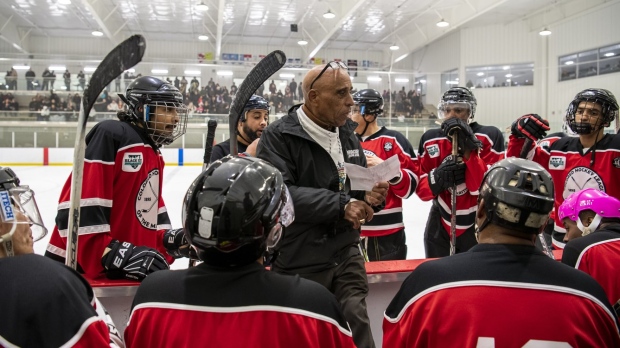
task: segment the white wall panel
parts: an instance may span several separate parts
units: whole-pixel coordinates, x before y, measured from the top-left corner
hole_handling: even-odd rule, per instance
[[[533,86],[523,86],[521,87],[491,88],[480,88],[473,90],[478,103],[475,118],[478,122],[484,125],[492,125],[497,127],[502,131],[507,127],[509,127],[516,118],[525,114],[532,113],[540,113],[540,111],[532,109],[531,103],[526,102],[529,100],[534,100],[537,89]]]

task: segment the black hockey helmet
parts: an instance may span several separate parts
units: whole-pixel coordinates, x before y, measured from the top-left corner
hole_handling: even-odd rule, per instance
[[[602,127],[604,127],[612,122],[618,115],[619,106],[613,94],[609,91],[605,89],[593,88],[589,88],[578,93],[568,107],[566,119],[571,130],[578,134],[589,134],[594,131],[598,131]],[[600,105],[602,109],[602,115],[601,122],[598,123],[598,128],[592,129],[591,123],[576,123],[576,115],[580,102],[592,102]]]
[[[177,88],[171,84],[158,78],[150,76],[144,76],[136,79],[126,87],[125,95],[119,94],[119,96],[127,105],[128,113],[119,113],[119,118],[123,121],[135,123],[142,126],[157,146],[170,144],[185,133],[187,120],[188,110],[183,101],[183,96]],[[163,124],[155,119],[157,107],[168,109],[173,108],[178,116],[178,122],[172,121],[168,124]],[[127,115],[130,119],[126,119]]]
[[[445,118],[445,108],[450,104],[463,104],[464,107],[469,107],[470,113],[468,120],[470,121],[474,118],[476,110],[477,103],[476,99],[471,90],[465,87],[456,86],[458,87],[453,87],[444,93],[439,104],[438,109],[438,118],[443,119]]]
[[[187,191],[183,208],[183,219],[185,235],[201,260],[211,265],[224,267],[241,266],[258,260],[267,249],[274,248],[282,235],[284,227],[288,226],[294,219],[293,203],[280,171],[267,162],[256,158],[228,156],[214,162],[202,173],[198,176]]]
[[[249,111],[258,109],[261,110],[267,110],[267,113],[269,113],[269,104],[266,99],[260,96],[256,95],[252,95],[250,99],[246,104],[244,107],[243,112],[240,118],[240,121],[243,122],[246,120],[246,113]]]
[[[494,164],[485,174],[480,188],[478,200],[483,199],[486,213],[486,220],[478,227],[477,232],[483,230],[489,222],[512,229],[535,234],[541,232],[545,227],[550,213],[554,206],[554,188],[551,176],[542,166],[535,162],[519,158],[509,157]]]
[[[7,191],[12,188],[19,187],[20,183],[19,179],[12,169],[8,167],[0,167],[0,190]]]
[[[364,89],[359,91],[353,95],[353,99],[355,103],[360,109],[360,114],[364,116],[369,115],[380,116],[383,112],[383,108],[384,102],[383,98],[379,92],[373,89]]]

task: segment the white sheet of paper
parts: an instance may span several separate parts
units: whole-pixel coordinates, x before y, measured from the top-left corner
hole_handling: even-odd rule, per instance
[[[355,164],[345,163],[346,172],[351,182],[351,190],[358,190],[371,191],[375,183],[387,181],[399,175],[400,169],[400,163],[396,154],[392,156],[380,164],[370,168],[366,168]]]

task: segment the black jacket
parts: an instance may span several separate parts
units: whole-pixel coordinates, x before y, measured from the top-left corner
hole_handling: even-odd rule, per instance
[[[281,171],[292,197],[295,210],[295,221],[284,230],[284,235],[277,248],[274,269],[288,273],[299,273],[316,272],[333,267],[354,254],[359,253],[357,248],[360,232],[352,227],[351,223],[344,219],[344,207],[351,197],[363,200],[365,191],[350,191],[350,182],[347,177],[344,191],[340,193],[338,171],[329,153],[322,148],[303,128],[298,119],[297,110],[301,105],[296,105],[290,109],[287,115],[269,125],[263,132],[257,150],[257,156],[271,163]],[[345,162],[366,167],[366,160],[361,145],[354,132],[357,123],[347,120],[346,124],[338,129]]]

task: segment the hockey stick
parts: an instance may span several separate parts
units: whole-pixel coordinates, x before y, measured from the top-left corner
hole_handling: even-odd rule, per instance
[[[457,252],[455,251],[456,245],[456,209],[457,187],[456,183],[452,186],[451,199],[451,215],[450,238],[450,256],[454,255]],[[452,131],[452,154],[454,163],[458,163],[458,130]]]
[[[210,158],[212,153],[215,134],[217,126],[217,120],[209,120],[208,123],[207,133],[204,151],[202,171],[203,172],[210,163]]]
[[[238,148],[236,131],[238,122],[241,115],[246,104],[257,89],[275,73],[282,68],[286,61],[285,53],[279,50],[275,50],[262,59],[249,73],[238,88],[236,96],[231,105],[229,115],[230,154],[234,156],[238,155]]]
[[[530,150],[531,146],[533,142],[532,139],[528,138],[527,137],[520,152],[520,153],[519,157],[523,159],[527,159],[527,156]]]
[[[77,269],[77,255],[80,208],[85,150],[85,129],[90,111],[102,90],[124,71],[140,62],[144,54],[146,47],[145,39],[140,35],[134,35],[115,47],[102,61],[91,77],[88,86],[83,92],[82,105],[79,115],[74,148],[74,153],[70,199],[70,209],[68,227],[66,265],[74,269]]]

